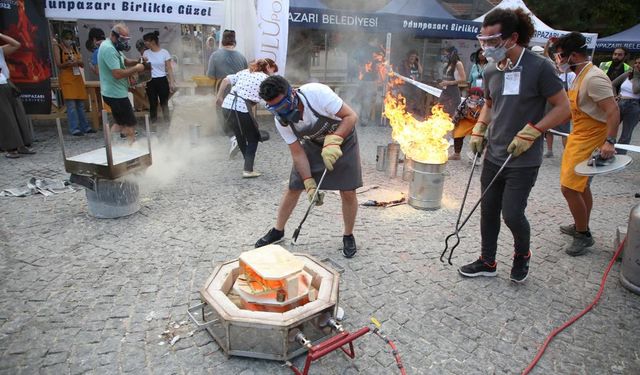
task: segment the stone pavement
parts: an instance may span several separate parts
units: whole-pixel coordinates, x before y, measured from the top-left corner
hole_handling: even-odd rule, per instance
[[[141,180],[143,208],[135,215],[113,221],[90,218],[83,190],[49,197],[0,198],[0,374],[281,374],[292,373],[277,362],[225,356],[206,332],[195,332],[186,315],[186,307],[199,303],[198,291],[217,263],[237,257],[273,225],[277,206],[287,181],[291,163],[287,148],[271,126],[267,126],[273,138],[259,146],[256,168],[265,175],[253,180],[241,179],[242,158],[227,160],[227,141],[220,137],[203,137],[195,147],[175,136],[154,140],[154,165]],[[549,332],[588,305],[596,294],[605,267],[612,256],[615,227],[626,225],[630,208],[640,201],[632,196],[640,190],[640,155],[634,154],[634,163],[622,172],[593,180],[595,202],[591,224],[597,243],[587,255],[572,259],[563,252],[570,239],[560,234],[557,226],[571,220],[558,186],[559,156],[545,160],[527,209],[532,228],[532,261],[530,278],[521,286],[508,281],[512,253],[510,233],[503,227],[499,243],[498,278],[462,279],[455,268],[478,257],[479,215],[474,215],[465,229],[451,267],[438,261],[445,237],[452,231],[470,168],[468,161],[449,161],[442,210],[429,212],[416,210],[407,205],[388,208],[360,207],[355,234],[360,248],[357,257],[348,261],[340,255],[341,218],[339,196],[331,193],[307,220],[294,251],[330,259],[345,269],[340,284],[340,304],[346,312],[345,326],[354,329],[367,324],[371,316],[378,318],[391,338],[395,339],[409,374],[517,374],[526,367]],[[614,265],[601,301],[590,313],[554,339],[533,374],[640,374],[640,298],[619,285],[620,262]],[[19,186],[32,177],[66,179],[58,141],[51,125],[37,125],[36,155],[10,160],[0,156],[0,189]],[[314,365],[311,374],[398,374],[389,349],[374,335],[357,340],[355,361],[335,352]],[[391,180],[375,170],[376,146],[390,142],[389,129],[378,127],[359,128],[365,183],[407,192],[408,184],[397,178]],[[84,137],[65,137],[71,154],[99,147],[103,133]],[[307,206],[301,201],[285,231],[290,236]],[[162,334],[177,327],[184,337],[171,346]],[[473,178],[468,207],[479,197],[479,180]],[[561,153],[560,142],[556,141],[556,156]],[[294,361],[301,366],[304,356]]]

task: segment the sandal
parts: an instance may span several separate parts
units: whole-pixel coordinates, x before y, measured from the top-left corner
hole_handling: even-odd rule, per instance
[[[19,158],[20,156],[17,151],[9,151],[11,152],[7,152],[5,155],[6,158],[10,158],[12,159]]]
[[[21,147],[23,148],[18,148],[17,152],[20,154],[36,154],[36,151],[34,151],[30,149],[27,147]]]

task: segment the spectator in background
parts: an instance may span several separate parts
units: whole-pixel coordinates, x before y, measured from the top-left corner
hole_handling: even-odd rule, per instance
[[[572,84],[576,76],[573,71],[561,72],[556,67],[557,73],[563,84],[564,90],[568,91]],[[553,143],[555,136],[548,130],[545,134],[545,138],[547,150],[544,155],[545,158],[550,158],[554,156],[553,151]],[[537,54],[549,60],[548,52],[552,39],[550,39],[545,47],[538,46],[534,46],[530,49]],[[554,130],[567,134],[571,133],[571,123],[569,118],[567,121],[555,127]],[[564,147],[567,141],[567,137],[562,137],[562,143]],[[550,109],[549,103],[546,109]]]
[[[454,154],[449,157],[450,160],[460,160],[460,155],[463,145],[464,137],[470,135],[484,105],[484,93],[482,89],[478,87],[471,87],[468,92],[468,96],[458,107],[452,120],[454,124],[453,136],[454,140]]]
[[[260,136],[257,122],[252,114],[253,108],[261,99],[259,95],[260,85],[267,77],[277,72],[278,68],[274,60],[268,59],[258,59],[250,64],[249,68],[228,76],[223,79],[217,98],[216,104],[221,106],[227,126],[232,129],[238,142],[238,146],[244,158],[243,178],[259,177],[261,173],[254,171],[254,162]],[[221,95],[229,85],[233,86],[225,98]]]
[[[208,65],[207,76],[215,80],[214,85],[214,94],[225,96],[229,92],[218,93],[222,80],[231,74],[234,74],[248,67],[246,58],[239,52],[235,51],[236,41],[236,35],[234,30],[224,30],[221,42],[222,47],[211,54]],[[220,111],[216,111],[216,117],[217,123],[221,124],[224,134],[229,137],[230,143],[229,158],[234,157],[239,151],[237,139],[233,133],[233,130],[228,128],[225,123]]]
[[[487,63],[487,61],[485,57],[482,49],[481,48],[471,55],[471,60],[473,64],[470,70],[469,77],[469,87],[478,87],[482,88],[483,82],[482,76]]]
[[[53,52],[54,61],[59,70],[58,80],[66,108],[69,130],[70,133],[75,136],[82,136],[86,133],[95,133],[96,131],[90,127],[85,115],[84,101],[88,99],[83,76],[81,70],[83,64],[81,55],[75,43],[75,36],[73,31],[66,29],[61,32],[61,39]]]
[[[408,112],[418,116],[423,116],[424,112],[422,107],[423,99],[422,90],[409,83],[405,83],[403,86],[403,93],[406,99],[406,108]],[[407,56],[400,67],[400,74],[415,81],[421,82],[423,72],[423,68],[419,60],[417,50],[410,50],[407,54]]]
[[[467,83],[466,74],[455,47],[449,46],[444,49],[441,58],[444,64],[443,71],[443,78],[439,85],[443,90],[440,97],[439,102],[444,107],[444,111],[452,117],[454,116],[455,112],[461,101],[461,93],[458,85],[460,84]]]
[[[208,64],[211,54],[217,50],[218,44],[216,38],[216,28],[214,27],[207,38],[205,42],[204,59],[203,58],[204,64],[204,72],[206,75],[208,68]]]
[[[103,40],[105,40],[105,34],[103,30],[98,28],[91,28],[89,32],[87,42],[86,40],[85,46],[88,51],[92,52],[90,63],[90,68],[93,73],[97,75],[99,74],[98,61],[98,53],[99,47]]]
[[[100,72],[100,86],[103,99],[111,108],[114,119],[114,123],[111,130],[127,137],[130,143],[135,142],[135,126],[137,122],[131,103],[128,98],[129,84],[128,78],[145,69],[144,65],[135,60],[127,59],[122,52],[129,50],[129,30],[124,23],[117,23],[111,30],[110,38],[101,43],[98,61]]]
[[[21,93],[10,80],[10,72],[4,56],[8,56],[17,51],[22,46],[18,41],[6,35],[0,33],[0,69],[0,150],[6,151],[5,157],[10,158],[19,158],[21,154],[35,154],[35,152],[29,148],[32,142],[32,136],[25,111],[22,103],[19,97]]]
[[[620,113],[620,117],[623,127],[618,143],[623,144],[629,144],[631,140],[632,134],[635,127],[640,119],[640,57],[637,57],[633,65],[633,69],[617,77],[612,83],[615,91],[618,95],[618,104]],[[616,150],[620,154],[626,154],[627,150]]]
[[[614,50],[612,56],[612,60],[610,61],[602,62],[598,67],[605,72],[611,81],[612,81],[624,73],[630,71],[631,67],[624,62],[628,54],[627,49],[623,47],[619,47]]]
[[[165,49],[160,48],[159,43],[159,31],[154,32],[143,35],[144,45],[148,48],[144,51],[143,55],[151,65],[152,69],[152,79],[146,85],[146,92],[149,100],[150,114],[150,119],[154,124],[157,120],[158,101],[162,110],[164,119],[166,123],[170,123],[170,116],[168,104],[168,100],[171,93],[175,91],[175,79],[172,71],[171,56],[169,52]]]

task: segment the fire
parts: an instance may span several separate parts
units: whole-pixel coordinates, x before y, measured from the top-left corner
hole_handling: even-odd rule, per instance
[[[432,107],[431,116],[422,121],[416,119],[405,110],[406,104],[405,98],[400,94],[395,94],[390,89],[385,96],[384,105],[384,115],[389,119],[392,130],[392,137],[400,146],[403,152],[408,158],[422,163],[435,164],[442,164],[447,161],[449,144],[444,137],[454,127],[450,117],[443,109],[441,105]]]

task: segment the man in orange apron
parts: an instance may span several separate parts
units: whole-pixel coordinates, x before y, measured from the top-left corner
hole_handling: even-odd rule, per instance
[[[571,108],[573,128],[569,136],[562,160],[560,182],[562,191],[574,220],[574,224],[560,226],[560,231],[573,237],[573,243],[564,251],[571,256],[583,255],[595,242],[590,232],[589,222],[593,201],[588,177],[576,175],[574,169],[577,164],[589,158],[595,149],[599,148],[601,156],[606,159],[611,157],[616,153],[614,148],[619,122],[619,109],[614,99],[614,95],[610,80],[604,72],[596,67],[588,60],[586,40],[580,33],[573,32],[558,39],[554,46],[556,50],[555,59],[559,69],[563,72],[570,70],[576,73],[576,77],[568,92]]]

